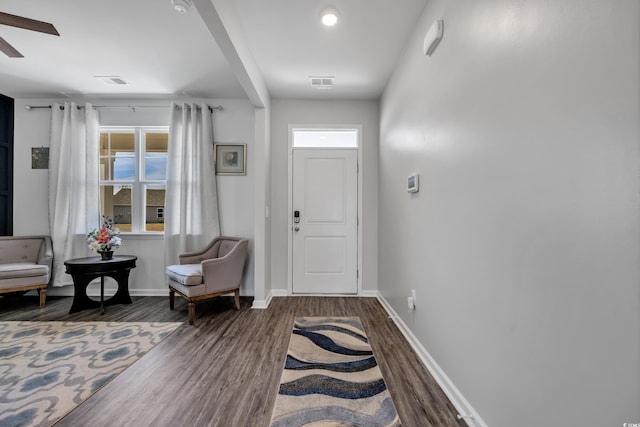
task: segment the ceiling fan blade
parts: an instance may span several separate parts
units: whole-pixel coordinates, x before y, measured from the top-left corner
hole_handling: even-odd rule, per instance
[[[6,13],[0,12],[0,24],[7,25],[24,29],[36,31],[48,34],[60,36],[55,27],[52,24],[45,22],[31,19]]]
[[[4,52],[8,57],[15,58],[20,58],[24,56],[14,48],[5,40],[1,37],[0,38],[0,51]]]

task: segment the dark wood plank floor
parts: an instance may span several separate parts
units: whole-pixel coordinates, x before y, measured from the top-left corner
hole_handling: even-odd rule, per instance
[[[268,427],[294,318],[298,316],[359,316],[362,322],[402,422],[403,426],[467,426],[456,418],[456,411],[377,300],[372,298],[300,297],[274,298],[268,310],[252,310],[250,299],[242,298],[240,311],[233,310],[231,298],[224,297],[197,303],[195,326],[186,324],[187,304],[181,299],[176,299],[176,311],[169,311],[168,297],[136,297],[131,305],[109,306],[102,317],[97,309],[68,314],[72,298],[49,297],[45,309],[38,309],[36,295],[15,299],[0,298],[0,320],[141,321],[180,321],[185,323],[175,332],[61,420],[56,426],[233,426]]]

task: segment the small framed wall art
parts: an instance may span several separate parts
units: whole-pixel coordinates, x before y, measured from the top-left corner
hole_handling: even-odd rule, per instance
[[[214,145],[214,158],[216,175],[246,175],[246,144],[221,144],[223,143]]]
[[[31,156],[32,164],[32,169],[48,169],[49,165],[49,147],[33,147]]]

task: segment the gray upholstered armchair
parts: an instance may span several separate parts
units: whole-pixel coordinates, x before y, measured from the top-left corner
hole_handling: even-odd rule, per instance
[[[0,241],[0,294],[10,295],[21,294],[30,290],[37,290],[40,297],[40,309],[45,306],[47,286],[50,282],[53,256],[52,244],[50,236],[1,236]]]
[[[170,294],[170,309],[174,310],[174,301],[176,292],[189,302],[188,311],[189,324],[193,324],[195,316],[195,301],[215,297],[226,294],[234,293],[236,309],[240,309],[239,292],[248,246],[248,239],[222,236],[215,239],[206,247],[200,251],[179,255],[179,265],[171,265],[166,268],[166,273]]]

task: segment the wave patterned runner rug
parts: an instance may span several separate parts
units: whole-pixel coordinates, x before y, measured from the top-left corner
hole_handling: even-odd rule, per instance
[[[271,422],[271,427],[316,426],[365,426],[369,427],[400,426],[400,421],[360,321],[358,317],[323,318],[319,317],[298,317],[295,322]]]
[[[117,322],[0,322],[0,427],[17,426],[50,426],[115,377],[179,327],[180,323]]]

